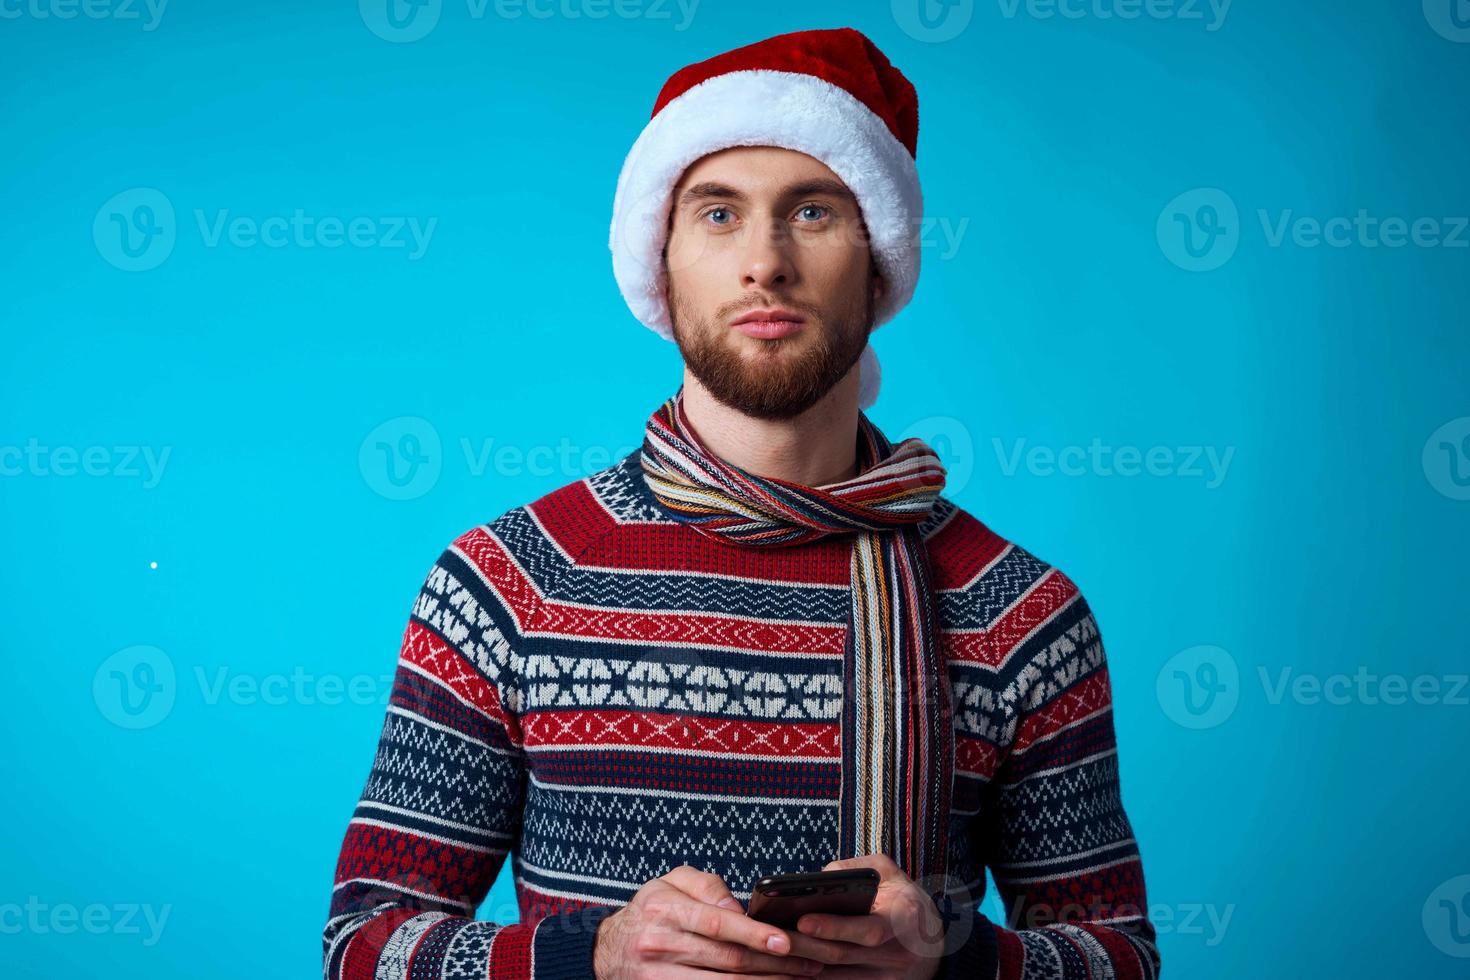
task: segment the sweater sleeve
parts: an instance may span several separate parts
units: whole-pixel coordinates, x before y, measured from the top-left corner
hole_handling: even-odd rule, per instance
[[[1160,959],[1148,910],[1140,854],[1122,803],[1110,684],[1101,636],[1089,606],[1071,579],[1051,567],[991,630],[997,662],[1016,666],[1005,672],[1002,760],[971,830],[998,887],[1007,922],[1003,927],[971,908],[970,929],[962,945],[943,961],[940,977],[1017,980],[1152,980],[1160,974]]]
[[[463,977],[545,980],[592,976],[592,950],[599,921],[613,910],[595,905],[510,925],[473,918],[520,835],[527,774],[513,667],[521,640],[515,615],[477,565],[478,556],[497,543],[483,526],[458,538],[433,565],[415,602],[403,636],[390,699],[368,780],[349,822],[340,851],[323,943],[324,980],[434,980]]]

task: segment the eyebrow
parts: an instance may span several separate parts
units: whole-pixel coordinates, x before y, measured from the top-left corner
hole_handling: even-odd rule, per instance
[[[813,195],[830,195],[854,203],[856,199],[848,187],[840,181],[820,177],[802,181],[784,189],[779,196],[780,200]],[[744,202],[748,199],[742,192],[728,185],[713,181],[707,181],[690,186],[679,197],[679,208],[699,201],[714,198]]]

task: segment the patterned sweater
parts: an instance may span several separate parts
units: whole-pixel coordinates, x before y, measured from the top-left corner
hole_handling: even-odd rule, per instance
[[[408,621],[375,760],[342,844],[323,942],[326,980],[590,977],[597,922],[631,900],[640,885],[684,863],[718,874],[742,903],[760,875],[818,869],[838,856],[842,655],[849,601],[849,540],[840,536],[790,548],[759,549],[713,540],[664,514],[646,485],[636,450],[618,462],[462,534],[431,567]],[[954,707],[956,766],[950,821],[950,880],[962,884],[963,945],[946,957],[940,976],[972,978],[1154,978],[1160,972],[1139,854],[1121,799],[1108,672],[1097,625],[1075,583],[941,496],[920,530],[926,541]],[[509,854],[519,910],[515,924],[473,918]],[[979,911],[989,867],[1005,904],[1006,924],[993,923]]]

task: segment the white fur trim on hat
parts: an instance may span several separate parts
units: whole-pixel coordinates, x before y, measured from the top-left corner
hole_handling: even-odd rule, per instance
[[[636,318],[665,339],[674,339],[666,297],[666,275],[662,257],[673,190],[686,169],[703,156],[727,147],[767,145],[798,150],[823,162],[851,189],[862,211],[874,259],[886,283],[874,310],[875,328],[890,320],[913,296],[920,268],[919,226],[923,203],[914,157],[873,111],[844,89],[808,74],[761,69],[730,72],[705,80],[669,102],[645,127],[626,158],[617,185],[609,243],[618,287]],[[869,344],[860,362],[860,388],[868,397],[866,408],[878,394],[877,357]]]

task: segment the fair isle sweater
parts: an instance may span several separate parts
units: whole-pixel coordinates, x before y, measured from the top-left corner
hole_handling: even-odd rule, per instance
[[[837,855],[843,646],[849,606],[850,538],[837,536],[790,548],[754,548],[713,539],[667,516],[648,490],[636,450],[617,463],[463,533],[431,567],[408,621],[376,757],[344,836],[323,940],[326,980],[590,978],[597,922],[628,903],[642,885],[684,863],[719,875],[743,904],[761,875],[819,869]],[[1096,621],[1074,582],[941,496],[920,529],[926,542],[956,727],[949,856],[951,881],[962,884],[963,943],[945,958],[940,976],[1008,980],[1153,979],[1160,971],[1139,853],[1121,800],[1108,671]],[[520,921],[496,922],[473,918],[509,855]],[[993,922],[979,911],[988,867],[1004,901],[1006,923]]]

